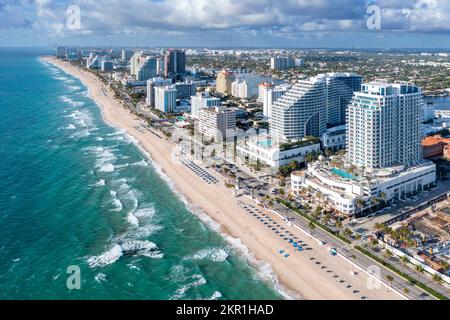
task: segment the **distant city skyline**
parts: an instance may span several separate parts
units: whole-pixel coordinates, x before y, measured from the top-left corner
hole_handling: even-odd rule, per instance
[[[109,46],[202,47],[274,47],[309,48],[450,48],[450,1],[424,0],[379,1],[351,0],[336,1],[328,0],[309,1],[303,0],[272,1],[266,0],[226,0],[218,2],[202,0],[147,0],[112,1],[100,0],[0,0],[0,46],[45,46],[54,45]]]

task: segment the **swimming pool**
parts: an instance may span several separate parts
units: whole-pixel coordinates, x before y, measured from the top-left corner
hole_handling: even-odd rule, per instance
[[[336,168],[332,168],[331,171],[335,174],[345,179],[352,180],[358,180],[358,177],[355,176],[351,174],[344,170]]]

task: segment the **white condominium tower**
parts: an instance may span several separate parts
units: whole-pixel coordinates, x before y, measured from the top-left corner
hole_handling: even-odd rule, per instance
[[[361,85],[361,92],[356,92],[348,108],[347,120],[348,124],[347,139],[347,153],[348,159],[352,164],[369,169],[375,169],[398,165],[411,166],[421,161],[422,155],[420,142],[421,136],[420,126],[422,97],[420,88],[414,85],[406,83],[389,83],[382,80]]]
[[[259,98],[263,105],[263,114],[266,118],[270,119],[271,118],[273,102],[279,99],[283,95],[290,89],[290,85],[282,85],[276,86],[272,83],[264,82],[259,85]]]
[[[231,109],[224,106],[217,106],[213,108],[201,109],[199,113],[199,132],[209,138],[213,138],[217,141],[220,141],[230,136],[234,135],[236,127],[236,120],[235,111]]]
[[[363,78],[357,74],[349,73],[329,73],[326,75],[327,87],[327,123],[329,127],[339,126],[345,124],[347,107],[352,98],[354,91],[360,91]]]
[[[136,80],[139,81],[146,81],[157,76],[157,60],[154,58],[146,57],[138,60],[138,64],[136,68]]]
[[[283,70],[287,69],[292,68],[295,66],[295,61],[293,58],[287,57],[272,57],[270,62],[272,71],[273,70]]]
[[[235,97],[243,99],[247,99],[249,96],[249,87],[246,81],[241,81],[240,79],[236,79],[236,80],[232,82],[231,87],[231,95]]]
[[[273,103],[271,113],[271,124],[270,128],[272,138],[281,142],[300,140],[306,136],[311,136],[320,137],[327,129],[327,124],[331,126],[343,123],[346,106],[351,99],[353,92],[358,89],[361,82],[361,77],[354,74],[342,74],[331,73],[327,74],[323,74],[304,80],[298,81],[295,85],[276,101]]]
[[[139,59],[141,58],[142,54],[141,52],[136,52],[130,59],[130,74],[134,76],[136,76],[138,64],[139,64]]]
[[[211,97],[209,93],[210,92],[198,92],[195,96],[191,96],[191,116],[196,119],[200,118],[199,117],[200,111],[202,109],[215,107],[221,105],[221,99],[215,97]]]
[[[177,90],[172,86],[167,86],[165,87],[157,87],[154,89],[155,93],[155,108],[165,113],[170,113],[174,112],[176,105]]]
[[[322,77],[314,77],[307,80],[300,80],[288,91],[272,105],[270,132],[272,138],[279,142],[285,142],[299,140],[307,136],[314,136],[319,137],[327,130],[326,121],[326,83]]]

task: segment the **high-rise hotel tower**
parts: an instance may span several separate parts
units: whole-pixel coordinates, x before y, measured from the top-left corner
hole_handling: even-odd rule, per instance
[[[356,92],[348,108],[347,121],[348,125],[347,138],[347,156],[349,161],[355,165],[369,169],[375,169],[398,165],[411,166],[420,162],[422,158],[422,152],[420,143],[421,137],[420,127],[422,98],[420,88],[412,84],[404,83],[389,83],[381,80],[361,85],[361,92]]]
[[[272,138],[280,142],[300,140],[306,136],[312,136],[319,137],[327,130],[327,126],[333,126],[342,124],[345,120],[345,113],[348,103],[351,99],[354,91],[359,90],[362,80],[361,76],[350,73],[330,73],[328,74],[323,74],[304,80],[300,80],[296,84],[274,103],[272,107],[270,131]]]

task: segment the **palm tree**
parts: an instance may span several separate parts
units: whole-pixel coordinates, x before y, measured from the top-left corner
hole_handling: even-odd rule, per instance
[[[312,234],[312,233],[316,228],[316,226],[311,220],[308,226],[309,229],[311,234]]]
[[[375,222],[374,228],[376,231],[380,231],[383,230],[384,227],[383,224],[377,222],[376,224]]]
[[[419,282],[421,282],[421,274],[425,273],[424,272],[424,268],[420,265],[417,265],[416,267],[416,271],[418,271],[419,275]]]
[[[387,249],[386,249],[383,255],[385,264],[386,264],[388,258],[389,260],[393,255],[391,251]]]
[[[358,198],[355,200],[355,204],[358,209],[359,213],[362,213],[362,211],[364,208],[366,203],[364,199],[360,198]]]
[[[386,278],[388,282],[389,282],[391,287],[392,287],[392,285],[394,278],[390,275],[386,275]],[[388,289],[389,291],[389,288]]]
[[[410,262],[409,258],[407,256],[403,256],[402,255],[401,260],[403,267],[403,273],[406,271],[404,270],[406,265]]]
[[[441,261],[441,264],[443,269],[443,273],[446,274],[446,272],[449,266],[448,262],[444,261]]]
[[[441,276],[437,274],[434,274],[432,278],[433,280],[434,281],[440,284],[443,281]]]
[[[322,223],[326,225],[327,224],[329,223],[330,219],[330,217],[326,214],[325,214],[322,219]]]
[[[370,200],[371,205],[375,207],[375,208],[379,208],[378,207],[380,203],[380,202],[379,198],[375,197],[371,197]]]

